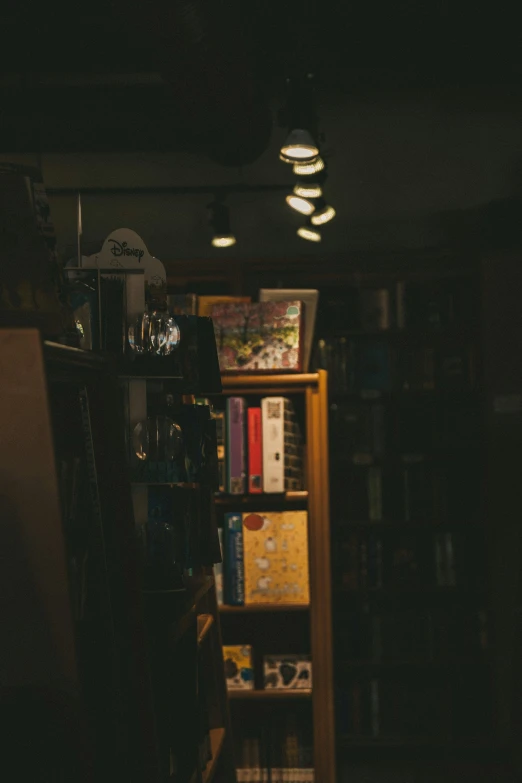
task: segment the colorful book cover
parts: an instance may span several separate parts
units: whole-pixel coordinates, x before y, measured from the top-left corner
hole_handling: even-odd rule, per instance
[[[252,654],[252,649],[250,645],[234,645],[232,646],[223,646],[224,665],[226,682],[228,690],[252,690],[254,687],[254,680]]]
[[[243,535],[245,578],[245,604],[265,603],[308,603],[310,599],[309,590],[308,545],[308,516],[306,511],[243,513]]]
[[[244,563],[244,546],[242,520],[241,514],[227,513],[224,520],[224,595],[226,604],[233,605],[243,605],[245,596]]]
[[[252,494],[257,494],[262,493],[263,489],[262,450],[262,432],[261,407],[248,408],[248,492]]]
[[[312,351],[319,297],[319,291],[316,289],[261,289],[259,292],[259,301],[291,301],[298,300],[304,303],[305,309],[305,326],[304,351],[303,372],[309,372]]]
[[[267,301],[253,304],[225,304],[215,305],[212,309],[212,315],[221,371],[226,372],[259,373],[276,372],[301,372],[303,367],[304,320],[302,303],[298,301],[286,302]]]
[[[230,494],[244,494],[246,490],[245,418],[246,412],[246,403],[243,397],[232,397],[227,400],[226,423],[227,428],[226,447],[227,469],[227,489]]]
[[[247,304],[251,302],[251,297],[245,296],[236,296],[217,295],[213,296],[199,296],[198,303],[198,316],[203,317],[212,317],[212,311],[213,307],[219,304],[229,304],[236,303]]]

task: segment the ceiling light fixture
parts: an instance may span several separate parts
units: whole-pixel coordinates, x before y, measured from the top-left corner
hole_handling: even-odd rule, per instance
[[[211,218],[211,223],[213,227],[213,236],[211,242],[212,246],[219,248],[225,248],[230,247],[236,244],[236,238],[232,232],[230,226],[230,219],[229,208],[218,199],[208,206],[212,213]]]
[[[319,155],[319,150],[310,133],[306,130],[297,128],[291,131],[288,136],[280,151],[280,159],[288,163],[308,162],[313,160]]]
[[[307,215],[311,215],[315,209],[315,205],[310,201],[306,198],[296,195],[293,193],[286,197],[286,201],[289,206],[296,211],[302,214]]]
[[[322,238],[320,231],[312,226],[308,220],[305,225],[298,228],[296,233],[303,239],[313,242],[320,242]]]
[[[298,182],[294,188],[293,193],[297,196],[307,199],[312,199],[321,197],[323,193],[321,185],[318,183],[312,183],[308,184],[305,180],[305,182]]]
[[[335,217],[336,213],[335,209],[330,205],[325,202],[323,198],[319,198],[316,204],[316,209],[311,219],[312,225],[323,225],[331,221]]]
[[[318,173],[324,170],[325,164],[322,158],[319,156],[313,160],[309,162],[304,163],[295,163],[293,167],[293,172],[298,176],[310,176]]]

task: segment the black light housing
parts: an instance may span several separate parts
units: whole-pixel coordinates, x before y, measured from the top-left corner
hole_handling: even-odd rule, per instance
[[[230,223],[230,214],[228,206],[218,199],[217,199],[208,206],[211,211],[211,222],[213,229],[213,235],[211,243],[214,247],[221,248],[232,247],[236,242],[236,238],[231,230]]]

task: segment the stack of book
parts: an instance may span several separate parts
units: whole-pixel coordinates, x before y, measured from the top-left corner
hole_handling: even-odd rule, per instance
[[[433,661],[482,661],[488,645],[486,618],[483,610],[464,613],[460,610],[431,607],[420,612],[410,609],[370,612],[367,605],[362,611],[349,613],[339,618],[337,636],[344,659],[357,662],[394,663],[407,665]]]
[[[299,720],[297,715],[290,712],[283,716],[271,716],[270,722],[261,727],[255,727],[243,721],[233,728],[239,751],[238,756],[239,766],[237,770],[238,783],[303,783],[313,783],[314,779],[312,739],[308,734],[307,727]]]
[[[274,603],[309,603],[308,532],[308,515],[306,511],[285,511],[283,512],[227,513],[224,518],[224,526],[220,533],[222,543],[223,561],[216,578],[218,602],[238,606],[245,604]]]
[[[450,532],[434,533],[432,545],[432,557],[429,556],[429,548],[414,534],[400,534],[384,537],[372,531],[359,530],[350,532],[340,543],[337,550],[341,586],[348,590],[372,590],[384,587],[406,588],[431,587],[457,587],[457,576],[454,534]]]
[[[248,407],[244,397],[230,397],[227,401],[226,410],[212,412],[216,423],[220,477],[220,491],[238,495],[243,494],[280,493],[303,490],[303,444],[299,425],[291,401],[283,397],[268,397],[261,400],[260,406]]]

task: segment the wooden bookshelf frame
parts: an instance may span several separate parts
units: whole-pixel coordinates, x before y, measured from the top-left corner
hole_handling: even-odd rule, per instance
[[[318,783],[336,783],[336,763],[333,676],[331,585],[329,491],[328,406],[328,379],[325,370],[317,373],[289,375],[252,375],[224,376],[223,381],[223,395],[243,395],[280,396],[286,394],[303,394],[306,414],[306,456],[307,494],[300,493],[300,500],[307,502],[309,529],[310,605],[287,608],[274,607],[273,611],[290,611],[297,608],[310,611],[310,635],[313,669],[313,688],[312,692],[315,778]],[[242,607],[231,609],[225,607],[222,611],[236,614],[253,612],[257,607]],[[255,691],[249,698],[263,700],[273,698],[273,692]],[[271,609],[266,605],[259,609],[266,615]],[[231,694],[232,698],[241,698],[242,694]],[[283,504],[286,496],[281,496]]]

